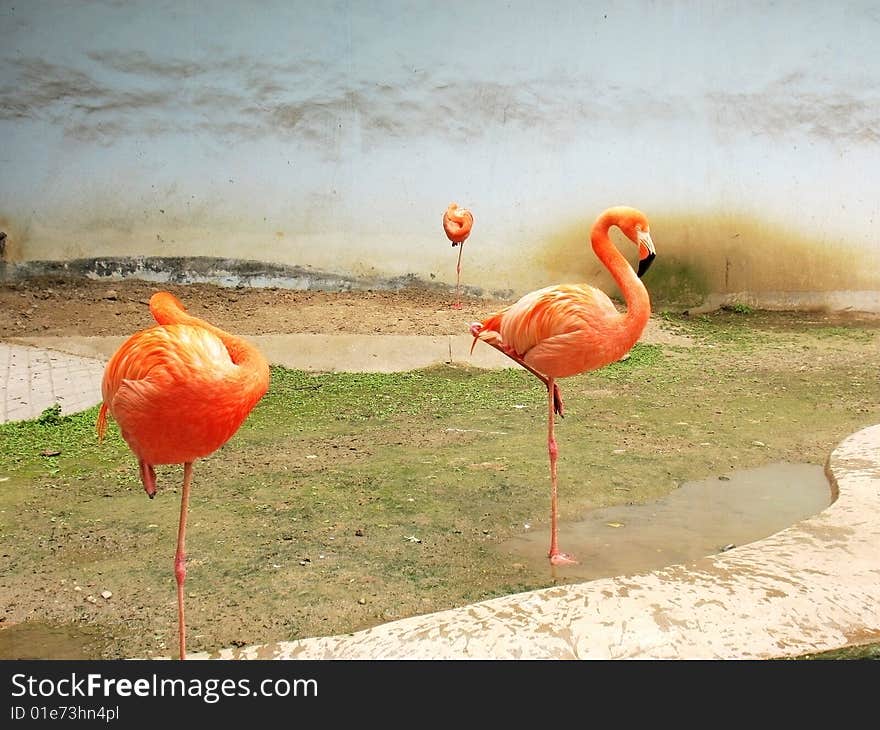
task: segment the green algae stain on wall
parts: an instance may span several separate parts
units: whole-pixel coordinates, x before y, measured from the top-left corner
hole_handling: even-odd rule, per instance
[[[770,305],[775,301],[797,304],[798,296],[826,292],[880,292],[880,246],[869,252],[842,239],[823,241],[785,224],[731,212],[659,213],[648,214],[658,257],[643,279],[656,309],[663,307],[684,308],[696,306],[712,298],[747,294]],[[589,246],[590,219],[582,219],[551,230],[522,263],[550,283],[586,282],[601,289],[614,299],[622,300],[619,290]],[[636,248],[616,229],[611,230],[612,241],[632,265],[636,265]]]
[[[710,293],[766,292],[855,291],[880,289],[880,251],[867,252],[842,238],[831,240],[812,238],[801,230],[775,221],[758,219],[744,214],[710,212],[697,215],[663,214],[654,217],[655,242],[662,239],[666,251],[703,273]]]
[[[584,220],[550,233],[543,243],[535,248],[527,263],[530,268],[546,271],[546,284],[584,282],[602,289],[613,299],[622,301],[622,296],[616,284],[593,252],[589,242],[591,223]],[[660,237],[655,232],[652,224],[652,234],[657,250],[657,258],[645,277],[644,282],[650,293],[654,306],[688,307],[700,304],[709,292],[705,276],[699,266],[669,251]],[[610,235],[617,248],[633,266],[637,266],[637,249],[620,232],[613,228]]]
[[[691,264],[675,258],[664,260],[657,258],[643,280],[651,295],[652,305],[655,310],[661,307],[682,308],[694,307],[704,302],[709,292],[704,273]]]

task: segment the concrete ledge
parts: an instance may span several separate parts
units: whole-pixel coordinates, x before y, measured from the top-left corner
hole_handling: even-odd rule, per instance
[[[0,403],[0,422],[24,420],[38,417],[44,409],[58,402],[62,407],[62,413],[73,413],[99,404],[102,400],[101,385],[105,364],[128,336],[35,336],[13,338],[0,344],[0,379],[5,385]],[[470,353],[473,338],[468,335],[421,336],[417,335],[290,334],[249,337],[271,363],[310,372],[404,372],[445,363],[486,368],[520,367],[492,348],[481,343]]]
[[[823,512],[760,541],[685,565],[676,565],[648,573],[597,580],[507,596],[451,610],[400,620],[348,635],[314,638],[190,655],[193,659],[600,659],[624,658],[661,659],[763,659],[787,657],[880,640],[880,612],[877,607],[880,579],[880,424],[848,436],[832,453],[826,466],[838,499]]]
[[[488,369],[518,367],[514,362],[484,343],[478,343],[471,353],[472,337],[466,334],[433,336],[419,335],[303,334],[282,334],[245,336],[254,343],[272,364],[313,372],[402,372],[444,363],[471,366]],[[10,338],[10,342],[61,352],[106,362],[128,336],[33,336]],[[688,347],[693,344],[689,338],[665,331],[656,320],[650,320],[640,341],[647,344],[662,344]]]
[[[489,346],[482,345],[475,348],[472,356],[468,353],[473,338],[467,335],[456,336],[388,335],[350,335],[290,334],[282,335],[256,336],[249,338],[256,344],[271,363],[312,372],[404,372],[445,363],[487,368],[516,367],[515,363]]]
[[[480,343],[470,355],[470,349],[473,338],[468,335],[425,336],[421,335],[286,334],[254,336],[246,338],[258,347],[270,363],[312,372],[403,372],[438,364],[451,363],[487,368],[518,367],[512,361],[489,346]],[[95,336],[41,337],[16,337],[11,342],[106,362],[127,338],[123,336]]]

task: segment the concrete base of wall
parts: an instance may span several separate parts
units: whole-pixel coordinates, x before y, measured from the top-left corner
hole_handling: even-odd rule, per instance
[[[283,265],[251,260],[208,257],[115,257],[74,259],[67,261],[33,261],[14,263],[0,261],[0,284],[44,277],[117,281],[129,278],[160,283],[188,284],[207,283],[226,287],[275,288],[320,291],[395,291],[412,288],[451,293],[455,288],[449,284],[425,280],[413,274],[394,277],[362,277],[317,270],[308,267]],[[689,309],[691,313],[698,314],[737,304],[768,310],[880,313],[880,291],[776,291],[711,293],[698,305]],[[508,300],[518,295],[511,290],[486,290],[480,287],[461,285],[461,292],[466,296]],[[657,306],[663,306],[663,290],[651,292]]]
[[[283,265],[251,260],[207,257],[116,257],[77,259],[66,261],[34,261],[0,264],[0,283],[14,282],[46,277],[116,281],[129,278],[160,283],[188,284],[208,283],[226,287],[279,288],[283,289],[335,291],[384,290],[395,291],[413,287],[441,292],[453,292],[455,287],[442,283],[426,281],[415,275],[391,277],[359,277],[317,270],[307,267]],[[474,297],[508,298],[513,294],[509,290],[487,291],[479,287],[461,285],[462,294]]]

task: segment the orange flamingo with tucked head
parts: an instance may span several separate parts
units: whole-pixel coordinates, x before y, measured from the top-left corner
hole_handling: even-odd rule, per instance
[[[656,255],[646,216],[635,208],[619,206],[607,209],[596,220],[590,233],[593,251],[609,271],[623,294],[627,306],[626,313],[620,313],[606,294],[590,285],[559,285],[546,287],[525,295],[512,305],[470,327],[474,339],[471,350],[479,339],[501,351],[539,378],[548,389],[548,446],[551,482],[551,540],[548,556],[553,566],[576,563],[575,557],[560,551],[558,544],[557,466],[558,448],[554,433],[555,414],[564,415],[564,406],[556,380],[603,367],[620,359],[632,348],[643,332],[651,312],[649,294],[639,278],[647,271]],[[639,249],[638,275],[609,239],[609,229],[616,225]]]
[[[184,464],[184,471],[175,566],[177,584],[179,651],[180,659],[186,658],[184,600],[183,588],[186,574],[185,535],[193,462],[214,452],[230,439],[268,389],[270,374],[267,361],[253,345],[187,313],[179,300],[168,292],[158,292],[151,297],[149,307],[157,325],[134,334],[116,351],[106,366],[102,383],[103,402],[97,420],[98,436],[102,438],[106,430],[108,413],[117,421],[123,437],[139,461],[140,476],[148,496],[152,499],[156,492],[155,464]]]
[[[460,296],[459,292],[460,284],[461,260],[464,242],[470,234],[473,223],[473,216],[470,210],[458,207],[457,203],[451,202],[444,213],[443,218],[443,228],[453,247],[459,246],[458,260],[456,270],[457,274],[456,285],[456,301],[453,306],[457,309],[461,308]]]

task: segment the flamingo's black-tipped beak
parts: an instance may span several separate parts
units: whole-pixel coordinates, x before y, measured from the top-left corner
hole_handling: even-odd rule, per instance
[[[651,251],[645,258],[640,260],[637,273],[638,277],[641,278],[647,271],[650,267],[655,258],[656,254]]]
[[[473,322],[470,326],[469,330],[474,338],[472,342],[470,350],[470,354],[472,355],[475,345],[478,340],[479,334],[482,328],[482,324],[479,322]]]

